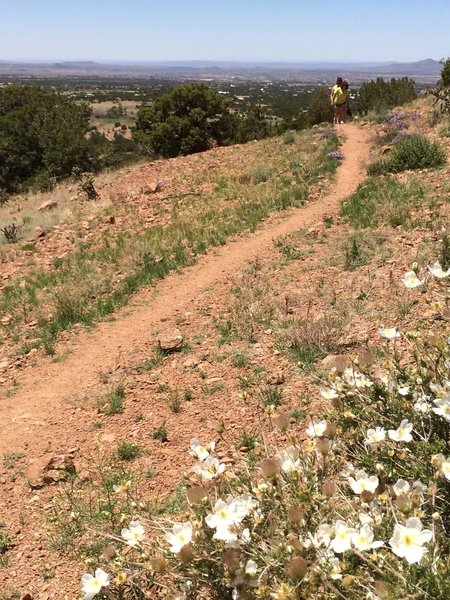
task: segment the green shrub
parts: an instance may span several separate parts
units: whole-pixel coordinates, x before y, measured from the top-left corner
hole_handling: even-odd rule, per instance
[[[377,175],[389,173],[396,173],[408,170],[431,168],[436,168],[445,164],[446,160],[446,153],[442,146],[437,142],[433,142],[421,135],[415,134],[405,138],[396,144],[387,158],[379,160],[368,168],[368,175]]]

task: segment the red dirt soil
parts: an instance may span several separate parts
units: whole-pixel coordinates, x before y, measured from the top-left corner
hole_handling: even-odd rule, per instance
[[[201,332],[205,319],[193,311],[200,305],[222,310],[230,291],[230,278],[237,275],[249,261],[259,260],[262,264],[274,257],[274,240],[302,229],[323,228],[323,218],[337,215],[341,201],[353,192],[365,176],[365,168],[370,149],[369,132],[352,124],[345,124],[337,133],[345,138],[342,147],[345,159],[337,172],[337,178],[331,193],[301,208],[270,216],[256,233],[237,237],[221,247],[200,258],[197,264],[178,273],[173,273],[157,284],[136,294],[131,304],[117,313],[114,321],[99,323],[93,331],[82,331],[64,347],[69,351],[64,361],[56,363],[50,358],[38,358],[37,365],[27,367],[18,376],[18,386],[14,395],[2,398],[0,406],[0,455],[25,452],[27,464],[49,452],[60,455],[72,447],[82,456],[89,456],[97,447],[117,441],[117,429],[113,434],[94,430],[92,424],[92,406],[85,400],[97,392],[103,375],[125,372],[141,352],[155,347],[155,332],[176,324],[177,317],[189,314],[189,330]],[[8,471],[0,469],[0,519],[13,526],[15,546],[8,554],[10,560],[6,582],[9,587],[33,594],[34,600],[77,598],[79,570],[73,565],[48,555],[42,538],[44,526],[33,519],[33,498],[43,511],[52,491],[32,492],[22,480],[8,481]],[[157,459],[162,478],[170,483],[156,481],[156,485],[173,486],[182,471],[187,468],[186,449],[191,438],[205,432],[205,424],[228,414],[237,423],[248,418],[245,407],[233,398],[225,405],[212,398],[199,407],[193,402],[179,415],[172,431],[173,442],[161,447]],[[131,390],[127,401],[139,402],[140,409],[154,414],[153,425],[161,416],[156,398],[149,395],[149,374],[145,380],[136,380],[136,390]],[[47,561],[52,564],[53,578],[43,584],[42,567]],[[132,433],[140,442],[140,426],[131,423]],[[145,432],[150,432],[149,423],[145,422]],[[110,424],[113,432],[118,422]],[[306,271],[302,277],[307,278],[311,275]]]

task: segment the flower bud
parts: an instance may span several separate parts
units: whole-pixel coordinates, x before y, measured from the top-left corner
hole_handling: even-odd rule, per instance
[[[361,494],[360,496],[362,501],[365,503],[370,503],[374,498],[375,497],[373,493],[367,490],[364,490]]]
[[[361,350],[360,350],[357,357],[358,363],[359,365],[364,366],[369,366],[373,364],[375,359],[373,353],[368,349],[363,349]]]
[[[295,557],[290,560],[287,566],[286,571],[287,575],[293,579],[298,580],[302,579],[306,574],[308,566],[306,560],[301,557]]]
[[[325,436],[331,439],[335,437],[337,429],[336,425],[333,423],[329,423],[328,421],[326,429],[324,433]]]
[[[223,561],[229,573],[232,574],[236,573],[240,566],[240,550],[232,548],[225,549],[223,556]]]
[[[290,416],[286,413],[281,413],[276,417],[274,418],[274,422],[277,427],[283,432],[287,431],[289,427],[291,421]]]
[[[168,566],[166,560],[161,557],[154,557],[149,560],[150,568],[154,573],[158,573],[161,574],[165,572],[166,572]]]
[[[300,505],[295,505],[291,507],[290,507],[288,511],[288,519],[291,524],[295,524],[299,523],[304,520],[305,516],[305,512],[304,511]]]
[[[187,544],[188,545],[183,546],[180,551],[178,555],[181,561],[185,564],[186,564],[192,561],[194,557],[194,553],[192,549],[191,545]]]
[[[335,370],[338,373],[343,373],[347,367],[348,365],[348,360],[346,356],[342,355],[338,355],[333,358],[333,360],[330,365],[330,368]]]
[[[108,544],[103,550],[101,556],[106,559],[111,560],[112,560],[117,557],[117,552],[115,548],[112,544]]]
[[[336,494],[337,490],[337,486],[335,482],[331,479],[327,479],[323,482],[322,487],[322,494],[329,498],[330,498]]]
[[[199,504],[207,497],[207,493],[203,486],[193,486],[187,490],[187,496],[188,502],[192,505]]]
[[[352,575],[346,575],[342,578],[341,582],[343,587],[345,588],[350,587],[353,583],[355,579],[356,578]]]
[[[338,397],[331,399],[331,404],[334,408],[339,409],[341,409],[343,405],[343,404],[342,400]]]
[[[331,445],[329,439],[319,438],[316,443],[317,448],[319,452],[321,452],[324,456],[328,455],[331,449]]]
[[[395,499],[395,504],[398,509],[402,512],[404,513],[408,513],[411,509],[411,503],[408,497],[404,495],[401,495]]]
[[[288,551],[291,553],[295,551],[297,552],[301,552],[303,548],[298,537],[290,536],[287,540],[286,542]]]
[[[265,477],[268,478],[272,478],[279,472],[280,468],[279,462],[277,460],[273,459],[265,459],[261,464],[261,468]]]

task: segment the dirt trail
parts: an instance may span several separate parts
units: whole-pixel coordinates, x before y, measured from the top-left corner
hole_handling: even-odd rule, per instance
[[[365,164],[369,151],[368,134],[362,129],[347,123],[340,131],[346,138],[342,148],[346,158],[338,170],[337,180],[331,193],[317,201],[264,224],[258,231],[245,237],[239,237],[213,253],[201,258],[196,265],[172,274],[152,288],[138,293],[133,302],[132,314],[118,313],[116,321],[99,324],[94,331],[83,331],[72,344],[71,353],[63,362],[55,363],[48,358],[24,374],[16,395],[0,400],[0,454],[26,449],[28,457],[42,454],[52,445],[70,446],[73,439],[73,431],[84,415],[66,401],[74,396],[82,396],[99,384],[99,373],[114,369],[125,355],[151,338],[153,330],[164,327],[160,322],[190,309],[208,286],[224,281],[242,268],[247,261],[264,256],[273,246],[273,239],[320,222],[325,215],[330,216],[337,212],[341,200],[353,191],[365,176]]]

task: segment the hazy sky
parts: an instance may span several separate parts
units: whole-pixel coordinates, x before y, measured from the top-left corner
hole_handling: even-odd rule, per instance
[[[430,57],[436,59],[450,56],[450,0],[333,0],[35,0],[0,0],[0,59],[129,60],[193,60],[338,61],[347,60],[370,61],[413,61]]]

